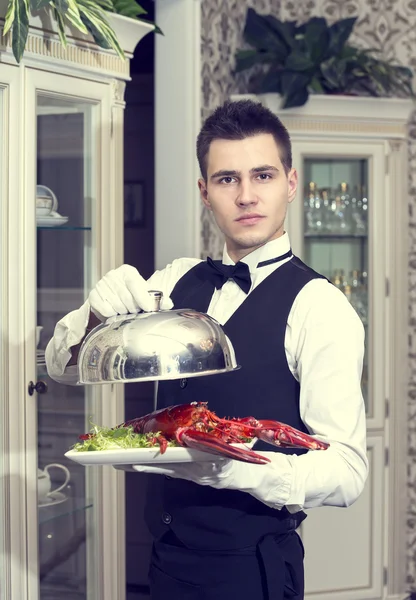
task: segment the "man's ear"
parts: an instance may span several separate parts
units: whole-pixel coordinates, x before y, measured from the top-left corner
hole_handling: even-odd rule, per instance
[[[202,202],[209,210],[211,210],[211,206],[208,197],[208,192],[206,183],[204,179],[201,177],[198,181],[198,185]]]
[[[288,176],[288,202],[291,203],[295,198],[298,185],[298,175],[296,169],[293,168],[289,171]]]

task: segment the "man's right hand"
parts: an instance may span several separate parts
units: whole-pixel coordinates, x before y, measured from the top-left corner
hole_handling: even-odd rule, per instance
[[[152,311],[154,304],[150,295],[148,284],[135,268],[129,265],[122,265],[116,269],[109,271],[96,285],[90,293],[88,298],[91,309],[96,316],[102,321],[112,316],[140,312],[141,310],[148,311]],[[173,308],[173,303],[169,297],[162,297],[161,308],[167,310]]]

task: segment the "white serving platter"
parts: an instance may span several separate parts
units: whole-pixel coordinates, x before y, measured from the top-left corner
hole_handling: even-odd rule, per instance
[[[158,447],[152,448],[143,448],[121,449],[93,451],[81,451],[71,450],[65,453],[66,457],[78,463],[86,466],[93,465],[143,465],[153,463],[174,463],[207,462],[219,459],[219,455],[188,448],[180,447],[168,447],[163,455]],[[232,444],[234,447],[249,448],[253,445],[254,441],[249,444]],[[228,457],[220,455],[224,458]]]

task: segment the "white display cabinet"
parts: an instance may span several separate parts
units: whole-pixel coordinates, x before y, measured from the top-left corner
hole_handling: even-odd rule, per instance
[[[154,27],[122,16],[108,15],[127,58],[123,61],[110,51],[98,48],[91,39],[68,31],[68,46],[65,51],[54,28],[39,17],[32,19],[25,53],[20,65],[15,62],[8,38],[0,38],[0,317],[2,334],[0,348],[0,517],[3,525],[0,529],[0,598],[6,600],[120,600],[125,597],[124,514],[124,475],[111,468],[81,469],[63,456],[82,432],[91,430],[91,421],[112,426],[124,418],[123,386],[71,387],[57,384],[46,375],[44,351],[58,319],[84,302],[90,288],[105,272],[120,265],[123,259],[123,120],[125,83],[129,80],[129,60],[138,41]],[[52,494],[44,495],[45,473],[50,474]],[[6,1],[0,0],[0,27],[6,11]],[[53,213],[49,212],[49,198],[54,198]],[[44,468],[57,463],[63,467]]]
[[[366,347],[362,384],[367,416],[369,475],[364,492],[355,504],[348,508],[322,508],[311,510],[301,528],[306,552],[305,564],[306,598],[313,600],[398,600],[404,597],[405,587],[406,515],[407,338],[408,289],[407,265],[408,259],[408,185],[407,127],[413,103],[409,100],[373,98],[311,96],[305,106],[282,111],[278,95],[267,94],[262,96],[238,96],[258,99],[280,117],[290,133],[293,147],[293,165],[299,172],[299,186],[296,200],[289,208],[287,226],[294,252],[314,269],[323,274],[345,293],[361,318],[366,332]]]

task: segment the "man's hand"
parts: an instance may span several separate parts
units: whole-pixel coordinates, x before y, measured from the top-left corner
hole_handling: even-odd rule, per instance
[[[273,452],[258,452],[272,459],[270,463],[261,465],[243,462],[231,459],[224,459],[220,458],[209,462],[175,463],[162,463],[150,465],[120,465],[115,467],[123,470],[163,475],[174,478],[184,479],[202,485],[206,485],[219,489],[228,489],[237,490],[248,493],[263,503],[275,509],[280,509],[285,505],[290,493],[290,489],[291,457]],[[301,507],[288,507],[291,512],[297,512]]]
[[[148,284],[135,268],[129,265],[123,265],[118,268],[110,271],[97,283],[90,293],[88,298],[92,312],[102,321],[112,316],[139,312],[142,310],[149,311],[153,310],[154,304],[149,294]],[[162,297],[161,308],[168,310],[172,308],[173,304],[169,297]]]
[[[233,461],[229,459],[220,459],[213,462],[177,463],[160,463],[160,466],[152,465],[132,465],[125,469],[130,471],[164,475],[170,477],[183,479],[197,483],[200,485],[206,485],[220,489],[230,484],[228,475],[232,469]]]

